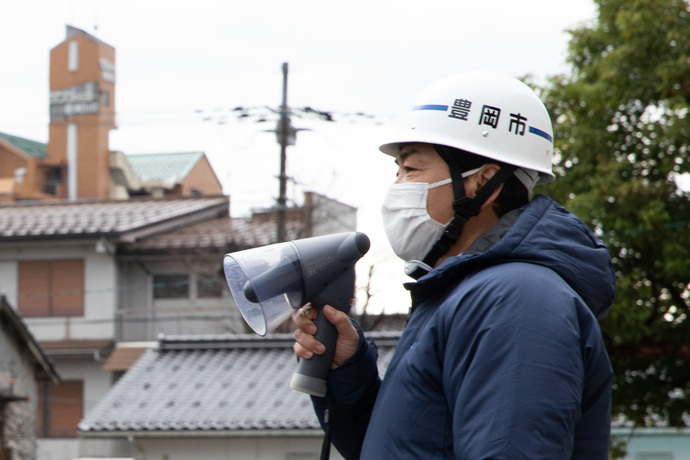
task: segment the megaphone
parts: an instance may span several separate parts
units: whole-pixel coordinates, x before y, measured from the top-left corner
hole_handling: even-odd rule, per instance
[[[336,338],[336,328],[322,315],[322,307],[327,304],[344,312],[349,311],[354,292],[355,276],[354,265],[370,248],[369,238],[362,232],[348,232],[309,238],[260,247],[224,255],[223,267],[228,285],[242,315],[247,323],[256,334],[264,336],[290,317],[293,311],[309,302],[317,311],[315,338],[325,346],[326,352],[311,359],[300,361],[290,383],[292,389],[316,396],[325,396],[327,379],[334,353]]]

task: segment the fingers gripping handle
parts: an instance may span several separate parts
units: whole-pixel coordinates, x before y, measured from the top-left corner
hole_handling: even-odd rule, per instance
[[[323,313],[323,305],[315,305],[317,315],[315,321],[317,331],[314,336],[316,340],[323,344],[325,348],[325,352],[320,355],[315,355],[309,360],[301,359],[297,368],[293,375],[289,386],[294,390],[309,394],[315,396],[323,397],[326,395],[327,381],[334,355],[337,334],[335,326],[326,319]]]

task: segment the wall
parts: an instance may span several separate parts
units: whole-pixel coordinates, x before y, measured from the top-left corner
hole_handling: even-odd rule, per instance
[[[319,434],[295,438],[283,436],[273,436],[248,438],[235,436],[197,438],[136,438],[133,457],[138,460],[187,460],[191,459],[200,460],[318,460],[323,436]],[[335,460],[343,460],[335,449],[332,449],[330,459]]]
[[[198,191],[205,195],[219,195],[223,193],[222,186],[214,172],[205,154],[184,179],[182,183],[182,196],[192,196],[192,191]]]
[[[198,278],[209,276],[209,272],[215,274],[222,261],[222,254],[218,255],[215,261],[209,261],[193,256],[177,256],[172,252],[166,256],[139,257],[137,262],[121,262],[119,267],[120,293],[117,318],[120,323],[117,330],[117,339],[124,341],[138,341],[155,340],[159,333],[170,335],[241,333],[248,332],[228,288],[224,285],[221,297],[198,298],[196,290],[196,282]],[[175,299],[153,299],[153,274],[178,274],[189,273],[190,291],[188,297]]]
[[[36,158],[18,155],[15,151],[11,151],[0,142],[0,178],[6,178],[15,181],[15,171],[20,168],[26,168],[22,183],[14,182],[14,195],[10,196],[2,196],[0,199],[9,200],[13,200],[17,198],[50,198],[42,192],[42,186],[45,174],[39,167],[39,162]]]
[[[654,428],[637,428],[633,430],[625,428],[612,428],[612,437],[622,440],[627,442],[627,454],[624,460],[690,460],[690,429]]]
[[[355,231],[357,222],[357,209],[338,201],[313,192],[309,192],[305,194],[305,205],[311,217],[312,235],[317,236],[349,231]]]
[[[42,439],[38,441],[36,460],[71,460],[79,458],[79,445],[77,439]]]
[[[5,293],[10,304],[17,306],[17,260],[40,260],[78,258],[84,258],[84,284],[85,288],[84,317],[26,318],[25,321],[38,341],[77,339],[105,339],[114,338],[115,332],[113,320],[117,293],[116,266],[111,255],[95,253],[96,242],[87,241],[82,243],[70,243],[58,244],[54,242],[34,243],[4,247],[0,255],[0,290]]]

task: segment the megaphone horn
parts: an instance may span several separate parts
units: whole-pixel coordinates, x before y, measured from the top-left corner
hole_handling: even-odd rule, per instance
[[[315,338],[327,347],[325,353],[300,362],[290,384],[293,389],[317,396],[326,396],[326,382],[333,356],[336,338],[335,328],[322,314],[323,305],[327,304],[348,313],[353,295],[355,278],[354,265],[370,248],[369,238],[362,232],[347,232],[292,241],[226,254],[223,262],[226,279],[232,294],[244,319],[254,332],[263,336],[288,319],[293,310],[309,302],[317,311]]]

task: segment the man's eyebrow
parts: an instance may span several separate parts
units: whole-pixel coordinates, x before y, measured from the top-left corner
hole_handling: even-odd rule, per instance
[[[415,147],[411,147],[403,153],[401,153],[396,157],[395,164],[399,166],[400,162],[404,162],[406,158],[407,158],[412,155],[420,153],[420,151]]]

